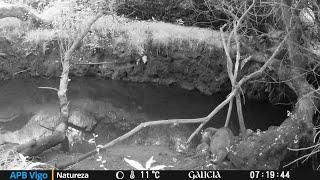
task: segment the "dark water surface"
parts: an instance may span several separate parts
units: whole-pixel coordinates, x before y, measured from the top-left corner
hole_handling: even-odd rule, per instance
[[[68,94],[71,101],[76,99],[85,98],[89,98],[93,100],[106,101],[117,107],[124,109],[128,111],[143,113],[151,120],[155,120],[175,118],[193,118],[207,116],[218,104],[224,100],[227,94],[215,94],[211,96],[207,96],[195,91],[189,91],[173,86],[168,87],[151,84],[136,83],[90,78],[72,78]],[[33,79],[0,81],[0,117],[4,117],[9,115],[20,107],[27,107],[34,112],[37,108],[45,106],[58,106],[58,99],[55,91],[46,89],[40,89],[36,87],[58,87],[59,79]],[[247,128],[265,130],[271,125],[279,125],[286,116],[287,109],[282,106],[276,106],[266,103],[246,99],[244,106],[244,116]],[[12,130],[20,128],[25,124],[30,117],[22,116],[16,120],[6,123],[0,123],[0,128]],[[216,115],[209,126],[223,126],[227,110],[227,105],[223,110]],[[231,121],[231,127],[235,132],[238,126],[236,112],[234,109]]]

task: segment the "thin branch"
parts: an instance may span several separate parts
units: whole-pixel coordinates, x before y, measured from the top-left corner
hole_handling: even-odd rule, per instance
[[[274,60],[276,55],[279,53],[282,48],[282,47],[284,44],[288,36],[287,34],[284,39],[281,42],[273,53],[272,55],[265,63],[260,69],[254,72],[249,75],[245,76],[238,82],[237,86],[241,86],[242,85],[247,81],[250,79],[252,79],[259,76],[260,75],[265,71],[267,67],[272,64],[273,60]]]
[[[101,62],[93,63],[95,62],[91,62],[87,63],[77,63],[73,65],[96,65],[107,64],[111,64],[114,62]]]
[[[252,4],[247,9],[238,20],[234,19],[234,27],[228,38],[228,42],[227,45],[223,36],[223,30],[224,26],[220,29],[220,33],[223,45],[227,58],[227,70],[232,87],[234,90],[235,84],[237,81],[237,77],[239,69],[240,59],[241,58],[240,53],[240,41],[237,32],[242,20],[247,14],[254,6],[255,2],[255,0],[253,0]],[[240,127],[242,134],[244,134],[246,129],[245,127],[243,115],[242,111],[241,98],[237,93],[236,98],[236,104],[238,116]],[[230,54],[231,40],[233,36],[236,43],[236,60],[234,68],[234,70],[232,73],[233,67],[233,63]],[[227,127],[229,122],[233,104],[233,98],[229,101],[229,106],[226,120],[225,125],[225,127]]]
[[[40,89],[46,89],[53,90],[58,92],[59,90],[57,88],[51,87],[37,87]]]
[[[198,127],[191,135],[188,139],[187,143],[190,143],[193,138],[202,128],[214,115],[222,109],[225,105],[231,101],[236,94],[237,92],[237,88],[233,90],[224,101],[217,106],[207,117],[207,119],[202,122]]]
[[[27,69],[16,72],[13,74],[14,76],[21,73],[31,70],[31,68],[27,68]]]
[[[246,129],[243,116],[241,101],[241,98],[239,93],[237,93],[236,98],[237,111],[240,128],[240,130],[243,136],[244,135],[246,134]]]
[[[284,168],[302,159],[309,156],[317,153],[320,152],[320,148],[319,150],[315,151],[300,157],[289,163],[283,166],[283,168]]]
[[[231,82],[232,85],[233,83],[233,75],[232,71],[233,65],[232,60],[230,56],[230,49],[227,45],[225,41],[224,35],[225,33],[223,31],[223,27],[220,28],[220,33],[221,39],[224,49],[226,55],[227,65],[227,70],[229,78]]]
[[[256,1],[257,0],[253,0],[252,4],[250,5],[248,9],[244,12],[237,22],[238,22],[235,28],[233,29],[237,30],[239,26],[241,23],[241,22],[249,11],[252,9]]]
[[[320,146],[319,144],[316,144],[308,147],[295,149],[290,148],[286,148],[291,151],[298,151],[307,150],[315,147]]]
[[[228,127],[228,125],[229,123],[232,110],[233,102],[233,98],[232,98],[229,103],[229,105],[226,119],[224,127]]]

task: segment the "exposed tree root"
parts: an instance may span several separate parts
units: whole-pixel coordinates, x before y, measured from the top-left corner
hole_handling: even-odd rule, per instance
[[[270,128],[266,131],[254,133],[242,139],[238,142],[233,145],[228,155],[228,159],[230,160],[233,165],[233,168],[238,169],[244,170],[255,169],[278,169],[283,161],[291,155],[293,154],[287,148],[295,148],[299,146],[301,140],[310,138],[310,134],[307,132],[313,132],[307,127],[306,123],[302,119],[298,119],[296,112],[288,118],[278,127],[274,127]]]

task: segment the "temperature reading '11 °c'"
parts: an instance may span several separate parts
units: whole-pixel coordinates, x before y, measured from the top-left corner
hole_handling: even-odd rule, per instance
[[[146,178],[147,179],[151,176],[152,176],[157,179],[161,178],[160,177],[160,171],[141,171],[141,178]]]

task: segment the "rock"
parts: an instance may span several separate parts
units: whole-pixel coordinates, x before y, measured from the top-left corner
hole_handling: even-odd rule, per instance
[[[86,112],[88,113],[86,114],[92,114],[97,121],[99,121],[107,116],[108,110],[109,109],[108,104],[102,101],[95,101],[89,98],[80,98],[82,99],[77,99],[72,101],[71,103],[72,109],[78,110],[82,110]]]
[[[47,136],[51,135],[54,129],[59,123],[60,119],[59,116],[58,111],[54,110],[49,110],[45,109],[47,110],[41,110],[36,113],[28,122],[24,127],[19,130],[11,132],[11,131],[7,132],[3,134],[0,134],[0,144],[8,142],[9,143],[23,144],[29,141],[34,139],[38,139],[41,137]]]
[[[87,113],[84,111],[79,109],[75,109],[71,111],[69,118],[69,123],[75,126],[85,130],[86,131],[92,131],[94,127],[97,123],[97,122],[93,116],[88,113]]]

